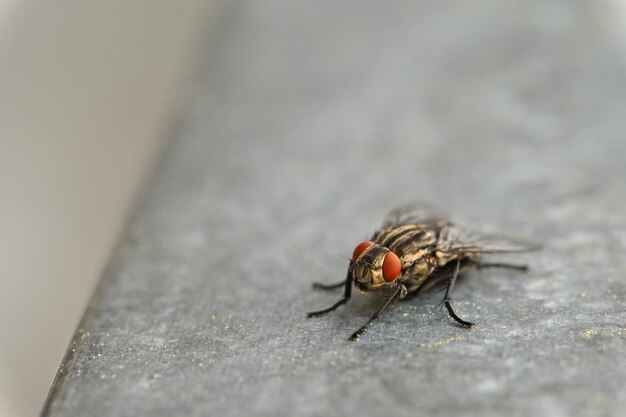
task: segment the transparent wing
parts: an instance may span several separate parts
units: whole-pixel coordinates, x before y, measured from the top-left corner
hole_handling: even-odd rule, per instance
[[[482,253],[521,252],[531,251],[540,249],[540,246],[526,242],[516,240],[496,235],[486,234],[454,225],[448,224],[441,229],[437,244],[437,249],[445,253],[472,252]]]
[[[414,202],[402,205],[395,208],[389,212],[382,223],[381,228],[395,227],[408,224],[422,224],[440,227],[448,222],[448,215],[444,210],[425,203],[417,202]]]

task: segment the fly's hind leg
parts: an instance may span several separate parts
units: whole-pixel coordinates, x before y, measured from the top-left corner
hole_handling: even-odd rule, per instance
[[[310,312],[306,314],[307,318],[319,316],[335,310],[340,306],[348,302],[351,296],[351,292],[352,286],[351,275],[349,271],[346,278],[342,283],[337,284],[325,285],[317,283],[313,284],[314,288],[318,288],[328,290],[340,287],[341,285],[345,286],[344,294],[343,298],[338,301],[330,307],[319,311]]]
[[[442,303],[446,308],[450,316],[458,323],[464,327],[471,329],[475,327],[474,323],[463,320],[459,317],[456,314],[453,310],[450,303],[451,299],[450,297],[452,292],[458,275],[461,262],[457,259],[454,271],[449,281],[444,298],[442,301]]]
[[[345,280],[343,280],[338,283],[334,284],[324,284],[316,282],[312,284],[313,289],[331,290],[339,288],[344,286],[345,284]]]
[[[476,262],[476,266],[478,269],[489,268],[504,268],[516,270],[528,273],[529,269],[528,265],[522,264],[497,263],[490,263]]]

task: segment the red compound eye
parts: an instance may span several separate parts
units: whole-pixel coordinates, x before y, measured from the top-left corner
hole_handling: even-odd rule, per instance
[[[368,247],[374,243],[367,241],[365,241],[356,246],[356,247],[353,252],[352,259],[353,262],[356,262],[359,257],[363,252]]]
[[[401,264],[400,260],[396,254],[392,252],[388,252],[385,256],[382,267],[384,279],[388,282],[392,282],[397,279],[401,272]]]

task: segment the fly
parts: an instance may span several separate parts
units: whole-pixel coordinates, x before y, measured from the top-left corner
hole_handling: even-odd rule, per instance
[[[455,225],[439,210],[428,205],[412,203],[395,208],[387,215],[380,228],[373,234],[372,238],[357,245],[353,252],[345,279],[338,283],[329,285],[314,283],[313,288],[328,290],[344,287],[344,296],[331,307],[318,311],[307,313],[307,317],[316,317],[332,311],[349,301],[353,284],[362,291],[382,291],[385,301],[365,324],[350,336],[349,340],[356,341],[385,310],[392,303],[423,292],[440,283],[447,283],[445,294],[440,304],[445,307],[452,319],[462,326],[469,329],[475,327],[474,323],[462,319],[452,310],[451,297],[457,277],[474,267],[481,268],[496,267],[527,271],[528,266],[505,263],[484,263],[479,255],[486,253],[524,252],[538,249],[539,246],[478,232]]]

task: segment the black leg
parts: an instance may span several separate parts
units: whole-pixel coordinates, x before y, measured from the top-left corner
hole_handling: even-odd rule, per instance
[[[340,282],[335,284],[331,284],[313,283],[313,289],[331,290],[339,288],[344,286],[345,284],[345,279]]]
[[[529,269],[528,265],[513,264],[503,263],[482,263],[480,262],[476,264],[477,268],[481,269],[486,268],[503,268],[512,269],[520,271],[527,272]]]
[[[355,341],[359,339],[360,335],[364,333],[373,321],[377,320],[380,316],[385,310],[400,294],[403,286],[400,283],[391,295],[384,303],[365,324],[359,329],[350,336],[349,341]]]
[[[444,303],[445,306],[448,311],[450,316],[458,323],[463,326],[469,329],[471,329],[475,327],[474,323],[463,320],[459,317],[457,316],[453,310],[449,301],[450,300],[446,300]]]
[[[340,306],[348,302],[351,296],[352,283],[351,276],[351,271],[348,271],[347,277],[343,283],[345,286],[344,297],[330,307],[323,310],[306,313],[308,318],[319,316],[327,313],[332,311],[336,309]],[[326,287],[335,288],[339,286],[335,284]],[[326,289],[331,289],[329,288],[323,288]]]
[[[460,265],[460,261],[457,259],[455,268],[451,278],[450,279],[443,301],[442,301],[446,308],[449,314],[456,322],[465,327],[469,329],[474,328],[476,324],[463,320],[456,315],[453,310],[450,303],[450,297],[454,287],[458,274]]]

